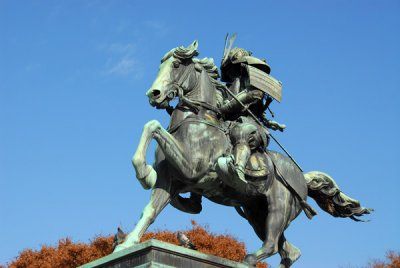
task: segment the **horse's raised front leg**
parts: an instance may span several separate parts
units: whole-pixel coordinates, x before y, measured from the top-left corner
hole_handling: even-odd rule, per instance
[[[152,166],[146,164],[146,155],[150,142],[153,137],[153,134],[160,125],[159,121],[153,120],[145,124],[142,133],[139,144],[134,155],[132,159],[132,163],[135,169],[137,178],[143,187],[143,188],[148,189],[153,188],[156,182],[157,175],[155,171]]]
[[[171,196],[169,187],[160,187],[160,188],[156,185],[152,192],[152,194],[149,202],[144,209],[140,218],[133,231],[128,234],[124,242],[116,247],[114,251],[115,252],[119,251],[126,248],[134,245],[140,242],[140,239],[144,233],[153,222],[163,209],[170,201]],[[165,180],[166,184],[168,184]]]
[[[180,170],[185,177],[189,178],[195,175],[191,163],[186,159],[190,159],[188,155],[186,155],[180,143],[165,129],[161,125],[157,120],[152,120],[145,125],[143,131],[137,150],[133,157],[132,162],[135,168],[137,177],[144,188],[148,189],[154,186],[156,177],[155,171],[152,166],[146,164],[146,159],[145,159],[148,146],[152,138],[156,140],[160,148],[163,152],[168,162],[178,170]]]

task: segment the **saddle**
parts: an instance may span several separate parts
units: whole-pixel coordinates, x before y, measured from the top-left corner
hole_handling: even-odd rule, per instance
[[[245,175],[249,177],[256,178],[265,177],[269,175],[273,170],[274,168],[273,163],[271,159],[267,153],[263,151],[257,151],[253,153],[252,154],[247,163],[245,170]]]

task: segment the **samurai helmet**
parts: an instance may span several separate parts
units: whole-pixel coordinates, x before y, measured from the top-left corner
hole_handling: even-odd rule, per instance
[[[252,54],[251,52],[246,50],[242,48],[234,47],[230,52],[228,56],[228,61],[230,61],[232,63],[236,63],[240,61],[240,59],[241,59],[246,56],[251,56]]]
[[[230,50],[228,55],[223,59],[221,66],[221,80],[225,82],[232,82],[233,78],[241,74],[241,64],[251,65],[263,71],[268,74],[270,73],[270,67],[265,61],[252,56],[252,52],[241,48],[236,47]]]

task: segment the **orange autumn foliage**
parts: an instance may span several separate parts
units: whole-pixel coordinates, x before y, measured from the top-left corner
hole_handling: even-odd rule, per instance
[[[113,236],[105,237],[98,236],[88,244],[80,243],[74,243],[68,238],[59,240],[58,245],[54,247],[45,245],[42,246],[40,250],[36,251],[29,249],[22,251],[15,261],[11,262],[7,268],[49,268],[60,267],[73,268],[94,260],[109,254],[112,252],[112,244]]]
[[[400,253],[398,252],[389,251],[386,255],[387,260],[388,259],[385,263],[385,261],[375,260],[369,263],[368,267],[371,268],[400,268]]]
[[[98,235],[94,240],[87,244],[83,243],[73,243],[70,238],[61,239],[55,247],[43,245],[41,249],[36,251],[29,249],[22,251],[15,261],[11,262],[7,268],[51,268],[56,267],[73,268],[97,259],[111,253],[112,249],[113,236],[102,237]],[[217,235],[209,232],[207,227],[200,226],[196,222],[192,221],[192,228],[184,232],[193,242],[199,251],[204,253],[218,256],[239,262],[243,260],[246,254],[245,244],[241,242],[229,235]],[[142,242],[153,238],[176,245],[179,245],[175,232],[162,230],[155,232],[149,232],[143,235]],[[268,268],[266,263],[259,263],[256,268]]]

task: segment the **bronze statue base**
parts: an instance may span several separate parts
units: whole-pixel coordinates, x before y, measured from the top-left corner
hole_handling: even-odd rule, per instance
[[[170,268],[174,267],[189,268],[196,268],[200,267],[209,268],[219,267],[234,268],[248,268],[247,265],[229,260],[214,256],[201,253],[197,251],[152,239],[150,240],[109,255],[92,262],[79,267],[77,268],[111,268],[152,267],[159,267]]]

